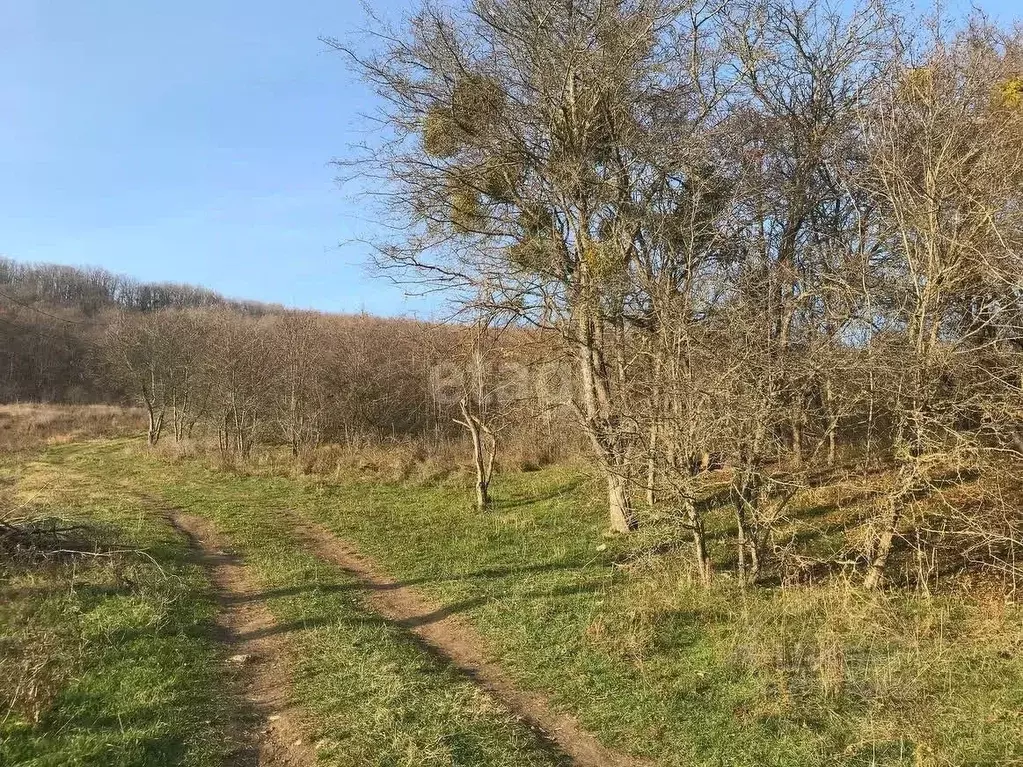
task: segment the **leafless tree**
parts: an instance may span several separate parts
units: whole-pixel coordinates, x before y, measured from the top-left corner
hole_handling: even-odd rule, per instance
[[[884,214],[886,257],[877,267],[885,276],[883,331],[876,336],[895,420],[892,448],[898,476],[881,500],[868,554],[867,588],[881,585],[898,528],[908,508],[944,477],[982,468],[990,458],[990,447],[1001,448],[1015,423],[1001,407],[1019,397],[1018,375],[1006,376],[1008,359],[1019,361],[1022,214],[1019,202],[1023,144],[1023,82],[1020,78],[1019,40],[978,19],[952,34],[945,33],[940,19],[934,19],[924,40],[905,40],[898,75],[882,91],[866,115],[874,191]]]
[[[473,464],[475,472],[475,497],[478,510],[486,510],[490,505],[490,488],[498,446],[498,434],[504,425],[502,417],[507,404],[502,401],[502,387],[498,330],[492,327],[488,317],[483,316],[469,330],[456,364],[461,368],[463,396],[459,399],[459,416],[454,420],[469,432],[472,443]]]
[[[275,376],[269,384],[273,401],[273,412],[281,436],[290,447],[293,456],[298,456],[303,445],[314,445],[320,440],[324,410],[330,398],[324,390],[325,379],[322,369],[330,339],[320,318],[313,313],[289,311],[271,319],[268,327],[270,352],[274,359]]]
[[[392,139],[369,150],[355,169],[365,177],[387,179],[383,202],[406,223],[402,238],[380,246],[381,265],[411,269],[419,278],[461,293],[469,303],[484,285],[495,309],[542,330],[554,330],[576,356],[576,413],[607,483],[611,528],[625,532],[637,524],[630,495],[635,449],[642,440],[627,401],[639,371],[629,338],[650,315],[635,287],[635,273],[652,263],[646,228],[647,212],[680,183],[673,151],[714,100],[701,92],[700,43],[702,17],[713,12],[662,0],[552,4],[535,0],[479,0],[443,10],[427,3],[401,31],[379,31],[385,50],[375,58],[355,60],[357,67],[390,107],[382,122]],[[661,228],[671,206],[662,203],[656,227]]]
[[[152,445],[157,443],[162,434],[168,410],[170,410],[176,439],[181,439],[202,412],[203,382],[202,370],[207,361],[201,331],[194,315],[176,310],[141,314],[121,314],[107,329],[102,341],[102,349],[109,372],[138,398],[147,411],[149,420],[148,441]]]

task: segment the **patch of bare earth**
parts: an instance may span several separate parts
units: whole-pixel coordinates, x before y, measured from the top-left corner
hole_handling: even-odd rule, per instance
[[[249,579],[239,558],[227,552],[223,541],[211,523],[195,516],[173,511],[166,514],[170,523],[188,538],[196,559],[209,573],[217,593],[219,637],[228,648],[229,661],[235,669],[239,687],[237,691],[249,710],[237,721],[239,746],[227,763],[232,767],[311,767],[315,762],[315,754],[302,733],[296,712],[287,699],[291,676],[285,659],[287,650],[281,638],[274,633],[276,623],[263,604],[260,591]]]
[[[436,653],[444,657],[494,698],[507,710],[539,731],[581,767],[642,767],[651,763],[609,749],[583,728],[575,717],[555,710],[544,696],[520,689],[508,676],[497,661],[491,660],[484,640],[477,632],[440,605],[428,599],[415,588],[393,580],[351,544],[339,539],[323,526],[291,512],[295,533],[307,548],[319,557],[337,565],[364,585],[368,604],[380,615],[411,632]]]

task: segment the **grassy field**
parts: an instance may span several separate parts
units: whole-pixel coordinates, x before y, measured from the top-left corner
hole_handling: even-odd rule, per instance
[[[137,434],[144,430],[145,418],[142,409],[109,405],[56,405],[37,403],[20,403],[16,404],[0,404],[0,454],[18,452],[51,444],[67,443],[78,440],[103,437],[120,437]]]
[[[212,604],[208,582],[187,560],[186,541],[162,523],[156,512],[165,501],[149,491],[168,490],[167,499],[195,509],[218,524],[264,590],[266,603],[296,662],[293,697],[307,715],[306,730],[322,763],[334,765],[442,764],[553,765],[563,762],[533,732],[496,707],[487,696],[400,631],[365,610],[348,577],[297,547],[280,514],[281,491],[268,486],[263,504],[251,504],[235,485],[205,475],[205,485],[189,486],[202,503],[194,504],[162,484],[180,480],[157,465],[139,466],[124,451],[70,446],[52,449],[42,460],[23,465],[8,480],[19,498],[30,501],[39,516],[59,513],[64,521],[98,523],[118,548],[139,547],[153,558],[133,558],[130,573],[122,565],[78,563],[4,573],[5,667],[32,651],[55,672],[46,682],[52,696],[25,699],[26,674],[13,667],[4,683],[11,710],[0,729],[0,765],[214,765],[232,753],[235,744],[225,737],[232,714],[222,654],[212,641]]]
[[[404,632],[369,614],[345,576],[303,550],[289,533],[287,511],[316,520],[361,548],[400,581],[415,585],[483,633],[494,655],[523,687],[542,692],[611,746],[668,765],[1023,765],[1023,633],[1019,608],[1000,599],[979,602],[948,595],[866,594],[839,581],[827,586],[743,590],[722,576],[710,590],[691,585],[682,557],[645,536],[605,539],[597,486],[586,475],[564,467],[498,477],[496,510],[482,516],[472,510],[459,480],[418,484],[252,476],[214,471],[191,460],[165,461],[124,440],[51,446],[41,460],[20,468],[15,487],[22,496],[59,483],[70,490],[47,501],[99,520],[134,520],[132,531],[164,541],[156,550],[188,573],[178,542],[144,515],[147,504],[167,504],[217,523],[269,594],[266,604],[286,630],[298,667],[293,695],[304,709],[323,764],[550,764],[559,760],[532,733],[500,711],[467,680],[417,646]],[[209,600],[193,573],[175,586],[188,594],[161,626],[193,644],[208,675],[215,651],[194,627],[209,619]],[[38,726],[11,715],[4,726],[4,748],[42,755],[46,733],[60,732],[70,704],[58,696]],[[185,722],[177,741],[196,765],[215,757],[208,747],[189,744]],[[218,701],[199,704],[212,724],[199,736],[217,743]],[[19,596],[8,609],[38,609],[39,600]],[[180,694],[202,696],[205,685],[183,680]],[[88,678],[94,658],[87,653],[73,678]],[[144,631],[136,651],[146,654],[151,637]],[[113,696],[94,707],[111,711],[119,705]],[[71,637],[89,630],[75,625]]]

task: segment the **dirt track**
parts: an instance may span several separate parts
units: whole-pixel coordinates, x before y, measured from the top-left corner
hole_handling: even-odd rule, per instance
[[[350,544],[339,539],[323,526],[290,512],[295,533],[307,548],[319,557],[337,565],[364,585],[369,606],[377,613],[413,633],[434,652],[444,657],[502,704],[509,711],[527,722],[571,758],[573,764],[583,767],[641,767],[650,763],[608,749],[582,727],[574,717],[556,711],[544,696],[519,689],[498,664],[488,658],[485,642],[473,629],[424,596],[416,588],[394,581]]]
[[[227,647],[230,661],[237,671],[238,694],[249,710],[240,718],[239,747],[229,763],[230,767],[312,767],[316,762],[314,749],[303,734],[299,715],[286,700],[291,678],[284,641],[272,631],[276,623],[260,599],[260,591],[248,578],[241,560],[225,551],[223,540],[210,521],[177,511],[165,512],[169,522],[189,539],[197,562],[207,569],[217,593],[220,639]],[[497,662],[489,659],[484,640],[470,627],[412,587],[393,580],[352,546],[333,535],[329,529],[289,512],[296,536],[312,554],[341,568],[364,586],[368,608],[413,634],[431,652],[446,659],[514,715],[522,719],[579,767],[642,767],[649,763],[608,749],[581,727],[575,717],[556,711],[544,696],[519,689]]]
[[[189,539],[197,562],[207,569],[217,592],[219,637],[228,649],[229,662],[236,667],[240,698],[246,703],[249,710],[240,717],[239,748],[227,764],[231,767],[313,767],[316,753],[303,736],[296,714],[287,701],[291,675],[286,662],[286,649],[279,637],[273,635],[274,621],[260,600],[259,589],[246,577],[245,568],[236,557],[225,552],[225,547],[212,524],[200,518],[172,510],[167,515],[169,522]]]

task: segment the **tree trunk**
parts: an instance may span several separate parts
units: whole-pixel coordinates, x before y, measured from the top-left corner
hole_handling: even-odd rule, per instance
[[[791,408],[791,450],[792,464],[797,467],[802,466],[802,444],[803,440],[802,427],[803,416],[801,402],[797,396],[793,401]]]
[[[624,477],[609,472],[607,476],[608,490],[608,498],[610,521],[612,530],[619,533],[626,533],[636,529],[637,525],[628,493],[627,481]]]
[[[488,489],[488,484],[478,471],[476,485],[476,505],[478,510],[483,511],[490,507],[490,499]]]
[[[477,510],[484,511],[489,507],[490,501],[488,490],[488,478],[486,474],[482,436],[477,424],[469,417],[470,428],[473,444],[473,456],[476,475],[475,489]]]
[[[876,536],[866,576],[863,584],[866,589],[876,589],[882,585],[885,577],[885,572],[904,505],[912,492],[915,483],[913,471],[908,471],[902,480],[897,490],[888,500],[888,507],[882,520],[882,528],[880,533]]]
[[[823,400],[827,414],[828,421],[827,444],[827,466],[834,466],[836,459],[836,435],[839,418],[835,411],[832,385],[830,375],[826,375],[824,380],[823,391]]]
[[[735,504],[738,540],[738,568],[740,580],[744,583],[753,583],[759,575],[761,565],[759,544],[755,521],[752,517],[756,509],[758,488],[756,479],[750,469],[740,471],[733,491]]]
[[[496,439],[488,427],[470,412],[467,400],[463,399],[460,403],[463,420],[455,420],[470,432],[473,446],[473,460],[476,476],[475,490],[476,496],[476,506],[479,511],[485,511],[490,505],[489,484],[496,452]],[[492,441],[491,448],[488,456],[485,446],[485,441],[488,433]]]
[[[703,583],[709,583],[712,573],[712,567],[707,548],[705,531],[701,516],[692,500],[686,499],[683,503],[686,519],[691,531],[695,562],[698,574]]]
[[[591,320],[585,307],[576,318],[579,336],[576,340],[583,404],[583,408],[577,408],[581,424],[593,446],[595,455],[607,478],[610,522],[612,531],[623,533],[633,530],[637,525],[628,491],[628,477],[626,455],[619,424],[611,404],[611,384],[597,336],[601,334],[600,324]]]
[[[745,508],[745,504],[741,501],[737,501],[736,506],[738,569],[739,578],[742,583],[752,583],[757,576],[759,569],[759,560],[755,546],[753,542],[755,538]]]
[[[162,430],[163,412],[157,413],[151,405],[148,408],[149,421],[148,432],[148,443],[150,446],[157,444]]]
[[[293,457],[297,457],[299,453],[299,442],[298,407],[296,389],[296,372],[292,370],[291,384],[289,402],[289,410],[291,446]]]
[[[654,379],[654,389],[651,400],[654,410],[649,428],[647,451],[646,492],[646,504],[652,509],[656,505],[658,467],[657,452],[659,445],[659,428],[660,420],[665,410],[665,398],[662,394],[661,381],[663,366],[661,349],[658,349],[654,359],[653,375]]]
[[[646,502],[649,507],[654,507],[656,500],[657,462],[656,457],[658,430],[658,426],[655,420],[650,427],[648,447],[646,489]]]
[[[864,588],[871,590],[880,587],[884,580],[886,565],[891,552],[894,537],[900,514],[897,504],[892,501],[891,508],[885,520],[885,525],[876,542],[873,554],[864,583]]]

